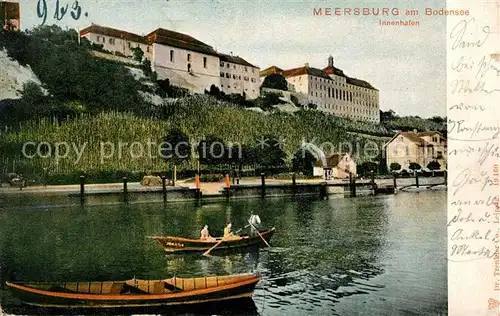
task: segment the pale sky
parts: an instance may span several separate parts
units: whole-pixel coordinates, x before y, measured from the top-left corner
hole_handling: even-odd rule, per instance
[[[234,0],[78,0],[83,12],[88,12],[88,18],[83,15],[76,22],[68,13],[60,22],[53,19],[56,0],[46,0],[48,11],[47,24],[57,24],[63,27],[82,28],[94,23],[145,35],[159,27],[191,35],[224,53],[232,52],[263,69],[275,65],[283,69],[298,67],[307,62],[311,67],[322,68],[327,67],[327,59],[330,54],[335,58],[335,66],[343,70],[346,75],[368,81],[380,91],[380,109],[385,110],[392,109],[401,115],[415,115],[426,117],[446,115],[446,54],[445,45],[446,17],[424,16],[424,8],[446,8],[445,1],[333,1]],[[313,8],[340,8],[399,8],[400,16],[312,16]],[[37,15],[37,0],[19,0],[21,8],[21,26],[23,30],[40,24],[42,20]],[[415,27],[379,26],[380,18],[391,21],[408,20],[420,21],[420,25]],[[419,16],[404,16],[406,9],[419,9]],[[72,5],[75,0],[59,0],[61,5]]]

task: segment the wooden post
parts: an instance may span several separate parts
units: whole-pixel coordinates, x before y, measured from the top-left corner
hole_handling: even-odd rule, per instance
[[[164,202],[167,202],[167,194],[166,181],[166,177],[164,176],[161,177],[162,181],[162,186],[163,198]]]
[[[230,187],[230,179],[229,174],[226,174],[225,177],[225,187],[228,188]]]
[[[447,184],[447,172],[448,171],[444,170],[444,182],[446,186]]]
[[[123,177],[123,193],[124,201],[127,202],[128,200],[128,195],[127,180],[128,182],[127,177]]]
[[[396,179],[397,177],[395,172],[393,172],[393,184],[395,192],[397,188],[397,181]]]
[[[373,193],[373,195],[376,195],[377,191],[377,186],[375,182],[375,179],[374,172],[372,169],[371,174],[371,182]]]
[[[352,197],[356,197],[356,178],[354,177],[352,177],[352,192],[351,190]]]
[[[85,198],[85,187],[84,189],[85,181],[85,176],[81,175],[83,176],[80,176],[80,200],[81,204],[84,204]]]
[[[419,188],[419,183],[418,174],[417,170],[413,171],[415,172],[415,175],[416,187]]]
[[[292,175],[292,194],[295,195],[297,190],[296,183],[296,175],[294,172]]]
[[[265,174],[263,173],[261,173],[261,196],[264,197],[265,197]]]
[[[326,182],[322,182],[324,183],[321,183],[320,188],[320,197],[324,199],[324,198],[328,196],[327,195],[328,187]]]
[[[176,185],[177,175],[177,169],[176,165],[174,165],[173,178],[173,183],[172,183],[174,187]]]

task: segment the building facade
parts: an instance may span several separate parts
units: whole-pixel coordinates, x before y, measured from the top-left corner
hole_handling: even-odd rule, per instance
[[[188,35],[160,28],[144,36],[120,30],[93,24],[79,32],[81,36],[86,38],[93,44],[102,45],[102,49],[113,54],[130,58],[134,56],[135,47],[141,48],[144,53],[144,57],[151,61],[152,70],[156,72],[159,80],[168,79],[172,85],[184,88],[196,93],[203,93],[213,85],[228,94],[237,93],[245,96],[250,99],[256,98],[260,95],[259,68],[251,64],[239,56],[235,56],[218,53],[213,47],[198,40]]]
[[[5,1],[0,1],[0,18],[1,28],[7,30],[20,30],[20,6],[18,1],[7,1],[3,0]]]
[[[287,70],[282,70],[276,66],[272,66],[261,72],[261,78],[273,73],[277,73],[282,74],[297,92],[307,95],[308,102],[316,105],[319,110],[338,116],[360,121],[365,121],[375,123],[380,123],[379,106],[379,91],[367,82],[359,79],[349,77],[340,69],[334,67],[334,61],[332,55],[328,59],[328,67],[321,69],[311,67],[307,64],[301,67]]]
[[[440,170],[447,170],[447,164],[446,156],[447,150],[447,141],[445,137],[438,132],[398,132],[389,142],[385,144],[385,150],[387,167],[390,168],[391,164],[396,163],[400,165],[402,170],[410,171],[409,167],[411,163],[418,163],[424,170],[433,161],[438,162],[440,166]]]
[[[350,173],[355,179],[356,175],[356,163],[348,153],[344,153],[340,154],[334,154],[328,157],[326,157],[327,169],[332,171],[330,174],[332,178],[342,179],[346,179],[350,177]],[[317,160],[314,167],[313,172],[313,176],[325,176],[325,172],[323,164],[321,160]]]
[[[80,36],[87,39],[92,43],[97,45],[101,45],[103,50],[124,57],[133,57],[135,48],[140,48],[144,53],[144,58],[147,58],[151,60],[152,52],[152,47],[147,42],[144,36],[120,30],[93,24],[92,25],[80,31]]]
[[[227,94],[230,94],[234,93],[243,95],[248,99],[254,99],[260,96],[260,87],[259,68],[251,64],[242,58],[238,56],[224,54],[220,54],[220,69],[221,91]]]

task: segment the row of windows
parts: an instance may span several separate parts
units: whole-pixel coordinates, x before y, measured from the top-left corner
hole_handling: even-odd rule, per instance
[[[238,89],[237,85],[234,85],[234,89]],[[229,85],[226,86],[228,87],[226,88],[231,89],[231,86]],[[224,85],[222,85],[221,88],[224,89]],[[245,91],[248,91],[248,88],[245,88]],[[255,89],[252,89],[252,92],[255,92]]]
[[[174,62],[175,58],[175,55],[174,50],[170,50],[170,56],[169,54],[170,60],[170,62]],[[207,57],[203,57],[203,68],[207,68],[207,64],[208,60]],[[190,62],[191,62],[192,58],[191,59],[191,54],[188,53],[186,57],[187,61]],[[188,67],[188,71],[191,72],[192,70],[191,65],[189,62],[187,66]]]
[[[236,75],[234,74],[232,75],[229,73],[220,72],[220,77],[225,78],[231,79],[231,77],[235,80],[241,80],[241,75]],[[243,81],[249,81],[250,79],[249,77],[245,76],[244,77]],[[255,78],[251,78],[251,82],[255,83],[256,81],[256,79]]]
[[[106,37],[102,36],[97,36],[97,43],[106,43]],[[116,39],[111,37],[109,38],[108,39],[108,43],[111,45],[115,45],[116,43]],[[133,48],[132,42],[127,42],[127,46],[129,49]],[[150,47],[146,45],[146,52],[150,52]],[[140,44],[138,43],[137,42],[135,47],[140,48]]]
[[[329,88],[320,86],[320,90],[328,90],[328,95],[325,91],[324,95],[321,91],[320,93],[311,91],[309,95],[322,98],[324,97],[333,98],[337,99],[357,103],[355,104],[366,105],[372,107],[377,107],[377,104],[373,102],[368,102],[365,100],[353,99],[354,95],[353,96],[353,92],[336,89],[328,87]],[[312,89],[312,84],[311,87]],[[316,87],[317,89],[317,84]]]
[[[227,68],[231,68],[231,67],[230,63],[226,62],[225,64],[222,60],[220,63],[220,67],[223,68],[225,65]],[[248,72],[248,67],[246,66],[240,66],[243,68],[241,69],[245,71],[246,72]],[[249,68],[251,68],[251,72],[254,73],[255,71],[255,69],[251,67]],[[233,64],[233,69],[237,69],[237,68],[236,64]]]

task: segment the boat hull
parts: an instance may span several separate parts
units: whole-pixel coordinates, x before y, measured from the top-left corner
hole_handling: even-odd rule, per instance
[[[153,236],[151,238],[157,241],[167,253],[189,253],[204,252],[215,246],[220,240],[220,239],[213,241],[205,241],[197,239],[191,239],[167,236]],[[212,250],[212,252],[218,251],[216,252],[230,251],[247,248],[266,246],[266,245],[262,239],[263,238],[268,244],[276,229],[273,228],[265,231],[261,231],[261,237],[257,235],[252,237],[248,236],[243,236],[240,238],[232,240],[231,239],[222,241],[217,247]]]
[[[25,304],[38,307],[49,308],[72,309],[114,309],[118,308],[157,307],[177,306],[186,305],[196,305],[240,299],[250,298],[254,290],[257,283],[260,279],[259,277],[250,277],[234,283],[229,283],[215,287],[186,291],[175,292],[167,294],[151,294],[147,293],[135,294],[99,294],[54,292],[28,287],[19,284],[7,283],[15,295]]]

